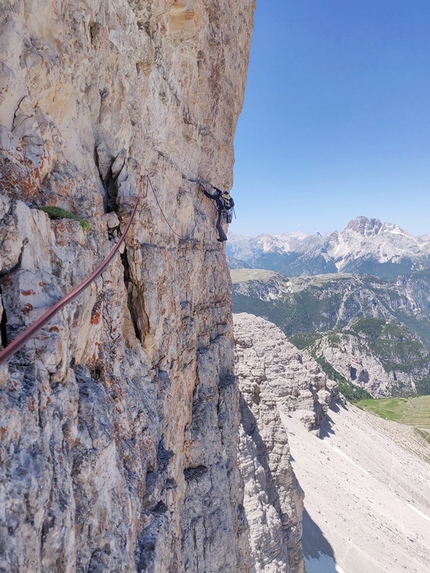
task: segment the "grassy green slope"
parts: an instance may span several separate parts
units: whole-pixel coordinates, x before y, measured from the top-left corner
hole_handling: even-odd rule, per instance
[[[258,269],[242,268],[237,269],[232,269],[230,272],[233,285],[234,284],[238,284],[242,282],[245,282],[257,280],[265,281],[277,275],[277,273],[268,270]]]
[[[358,401],[356,406],[382,418],[397,422],[423,430],[430,430],[430,396],[418,396],[420,397],[405,398],[369,399]]]

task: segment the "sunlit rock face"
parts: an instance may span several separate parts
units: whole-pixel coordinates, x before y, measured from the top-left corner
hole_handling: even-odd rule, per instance
[[[138,211],[123,250],[89,289],[63,310],[0,371],[1,442],[0,569],[9,572],[246,572],[250,567],[236,450],[239,397],[233,373],[233,344],[229,278],[222,245],[216,241],[214,204],[199,194],[195,179],[201,177],[224,189],[232,184],[233,136],[243,100],[254,6],[254,1],[86,1],[6,0],[2,5],[0,24],[0,232],[1,342],[3,346],[67,292],[84,280],[111,250],[125,226],[139,190],[142,175],[151,174],[152,187],[142,186]],[[89,222],[89,232],[76,219],[51,219],[36,207],[58,206]]]
[[[239,379],[241,416],[239,455],[240,470],[245,484],[244,509],[248,524],[251,553],[256,572],[275,573],[282,571],[289,573],[301,573],[305,572],[301,540],[302,532],[303,492],[295,477],[290,461],[290,451],[287,433],[283,418],[296,417],[310,430],[318,433],[317,426],[325,421],[329,406],[337,390],[321,371],[313,359],[302,355],[287,339],[279,328],[262,318],[246,313],[234,314],[234,328],[236,347],[236,371]]]
[[[318,427],[325,422],[330,404],[338,395],[337,385],[324,374],[315,360],[306,353],[300,351],[288,341],[284,333],[274,324],[262,318],[246,313],[234,314],[236,350],[236,371],[240,380],[241,393],[242,385],[251,386],[254,402],[258,403],[258,396],[261,391],[265,391],[274,398],[274,403],[280,411],[286,415],[292,413],[301,419],[308,429],[318,433]]]

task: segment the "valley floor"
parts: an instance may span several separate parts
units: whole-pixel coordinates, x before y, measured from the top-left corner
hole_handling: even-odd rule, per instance
[[[421,456],[404,448],[407,444],[414,446],[417,440],[413,431],[404,426],[377,418],[349,404],[330,412],[331,421],[322,428],[321,439],[308,432],[299,419],[280,413],[288,431],[293,467],[301,486],[305,492],[305,506],[303,543],[306,560],[307,573],[430,573],[430,465],[422,457],[430,455],[430,446],[423,441],[415,449]]]

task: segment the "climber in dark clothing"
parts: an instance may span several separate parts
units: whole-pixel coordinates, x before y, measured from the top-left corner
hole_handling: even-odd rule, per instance
[[[234,202],[228,191],[224,192],[213,186],[211,186],[215,192],[211,193],[207,191],[204,185],[200,182],[199,189],[209,198],[215,201],[218,209],[218,217],[216,225],[219,235],[218,241],[222,242],[227,241],[227,237],[222,226],[224,219],[227,223],[231,223],[231,211],[234,206]]]

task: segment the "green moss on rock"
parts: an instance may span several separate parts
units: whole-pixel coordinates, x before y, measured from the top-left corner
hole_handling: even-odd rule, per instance
[[[88,220],[79,217],[62,208],[54,206],[44,206],[36,208],[44,212],[52,219],[60,219],[62,218],[75,220],[79,222],[82,228],[85,233],[89,232],[90,228],[90,224]]]

